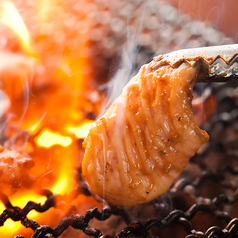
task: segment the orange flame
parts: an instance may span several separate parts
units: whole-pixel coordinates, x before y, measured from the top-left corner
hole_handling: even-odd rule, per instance
[[[21,46],[23,50],[27,55],[34,56],[36,55],[33,49],[33,46],[30,34],[22,18],[15,7],[12,2],[5,0],[2,5],[2,11],[0,14],[1,17],[1,21],[15,32],[20,42]]]
[[[17,206],[21,208],[22,208],[26,205],[28,201],[33,201],[42,205],[46,200],[46,198],[38,195],[33,192],[30,193],[32,194],[28,194],[20,196],[18,195],[20,194],[16,194],[11,197],[11,201],[13,206]],[[0,227],[0,231],[1,237],[9,237],[9,233],[10,235],[12,232],[12,231],[16,232],[20,230],[22,227],[22,225],[20,221],[16,222],[11,220],[12,219],[7,219],[3,227]],[[37,215],[37,212],[33,210],[27,214],[28,218],[34,219]],[[5,209],[5,207],[1,201],[0,203],[0,213],[2,213]]]
[[[74,150],[70,147],[69,147],[72,143],[72,138],[68,136],[63,136],[58,133],[53,132],[47,129],[45,129],[42,133],[38,135],[35,139],[39,147],[50,148],[56,145],[58,145],[64,147],[68,147],[69,153],[65,153],[65,154],[62,159],[60,155],[60,167],[58,173],[59,175],[57,180],[55,184],[51,189],[51,191],[55,194],[63,194],[72,189],[72,186],[70,186],[73,175],[72,171],[73,172],[75,165],[74,159],[70,158],[67,158],[67,156],[71,157],[71,151]],[[69,163],[68,159],[72,160]]]
[[[93,120],[84,120],[86,121],[82,121],[84,122],[82,123],[77,127],[69,127],[67,128],[69,132],[74,133],[77,138],[83,139],[87,137],[89,130],[91,126],[94,122]]]
[[[71,138],[67,136],[63,136],[57,133],[55,133],[49,130],[45,130],[37,137],[36,138],[37,144],[42,147],[48,148],[52,147],[52,146],[57,144],[62,146],[65,147],[69,146],[72,142],[72,140]]]
[[[13,4],[10,0],[2,0],[0,11],[0,20],[15,33],[24,54],[39,59],[36,63],[43,67],[47,76],[42,77],[34,76],[34,88],[28,87],[29,91],[33,92],[29,97],[29,101],[27,112],[21,122],[21,129],[29,131],[32,157],[36,163],[31,172],[39,181],[40,186],[48,188],[53,194],[68,195],[77,186],[77,179],[75,171],[77,171],[83,151],[78,148],[78,138],[86,138],[91,124],[95,121],[89,120],[84,120],[79,126],[75,126],[85,118],[87,112],[91,112],[94,105],[87,101],[87,96],[93,86],[91,72],[85,65],[90,65],[89,58],[87,54],[89,27],[87,16],[83,16],[88,27],[87,32],[81,34],[80,41],[77,41],[78,50],[64,49],[65,45],[62,42],[62,55],[60,55],[60,64],[53,63],[49,65],[44,61],[49,56],[57,55],[54,46],[54,40],[50,31],[49,40],[47,33],[49,25],[44,24],[50,20],[54,11],[61,16],[59,20],[54,22],[59,33],[64,36],[61,39],[70,38],[64,31],[63,21],[64,17],[64,6],[61,0],[51,0],[53,1],[41,0],[37,1],[39,10],[37,17],[41,23],[38,38],[34,43],[25,23],[23,19]],[[23,208],[28,201],[32,201],[43,204],[47,198],[37,195],[35,191],[39,188],[34,188],[23,191],[18,191],[9,198],[13,205]],[[18,233],[23,233],[24,228],[22,224],[8,219],[0,229],[1,236],[6,237],[13,236]],[[52,225],[56,216],[59,222],[62,217],[53,215],[58,213],[57,209],[50,209],[46,213],[40,214],[33,210],[26,216],[37,221],[40,225],[44,222],[48,222],[50,219],[48,214],[52,212],[53,216],[53,221],[48,225]],[[12,102],[17,109],[12,109],[17,119],[20,114],[21,109],[24,102],[24,87],[17,98],[17,102]],[[38,44],[37,40],[40,39],[46,37],[46,46],[42,43]],[[0,201],[0,215],[5,208]],[[48,91],[41,96],[42,87]],[[57,118],[56,122],[52,122],[51,118]],[[60,211],[65,214],[65,210],[62,207]],[[83,97],[86,102],[79,100]],[[85,77],[85,71],[89,76]],[[48,81],[52,76],[52,82]],[[42,83],[42,78],[46,80]],[[67,115],[67,118],[61,115]],[[47,57],[44,53],[48,53]],[[53,75],[50,71],[54,71]],[[48,79],[48,72],[50,76]],[[78,198],[77,202],[80,203]]]

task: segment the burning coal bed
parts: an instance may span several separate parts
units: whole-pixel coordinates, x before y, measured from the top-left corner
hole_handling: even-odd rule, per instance
[[[66,201],[80,198],[77,205],[88,207],[88,203],[96,204],[84,182],[81,178],[80,168],[77,172],[78,184],[67,196],[57,194],[57,190],[42,189],[39,193],[46,200],[40,204],[30,200],[22,208],[14,206],[2,190],[1,199],[6,209],[1,213],[0,220],[3,228],[9,219],[15,222],[20,221],[22,225],[33,232],[32,237],[83,237],[87,236],[102,237],[204,237],[238,237],[238,213],[237,203],[238,197],[237,172],[237,159],[238,153],[237,149],[238,113],[237,109],[238,99],[238,92],[235,83],[218,83],[206,88],[212,93],[203,104],[204,111],[211,107],[210,100],[217,100],[216,113],[202,125],[211,135],[210,141],[202,147],[190,161],[187,168],[166,194],[147,204],[138,206],[128,209],[103,205],[96,206],[87,210],[83,213],[75,213],[76,207],[71,206],[71,211],[67,210],[67,214],[53,227],[41,224],[28,215],[33,211],[44,214],[53,209],[61,210]],[[31,184],[27,187],[32,187],[37,182],[32,179]],[[76,144],[81,151],[80,138]],[[24,236],[18,234],[19,238]],[[198,92],[199,87],[195,87]]]

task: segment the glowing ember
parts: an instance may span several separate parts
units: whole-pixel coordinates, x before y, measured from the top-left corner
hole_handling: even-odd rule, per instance
[[[27,194],[25,195],[19,196],[19,194],[16,194],[11,197],[11,201],[13,206],[17,206],[21,208],[22,208],[26,205],[28,201],[33,201],[42,205],[46,201],[46,197],[39,196],[39,195],[32,192],[31,194]],[[11,219],[7,219],[7,221],[5,222],[3,227],[0,227],[0,231],[1,235],[5,237],[5,235],[9,237],[8,235],[14,230],[16,232],[22,228],[22,225],[20,221],[18,222],[12,221]],[[32,218],[33,219],[37,216],[37,212],[33,210],[32,211],[28,213],[28,218]],[[0,213],[2,213],[5,209],[5,207],[1,201],[0,203]]]
[[[13,231],[11,230],[18,231],[22,226],[20,221],[16,222],[11,220],[12,219],[8,219],[4,224],[4,227],[0,227],[0,231],[3,236],[9,234],[11,232]]]
[[[5,234],[9,233],[12,229],[17,230],[21,227],[21,223],[19,222],[17,222],[17,223],[13,221],[10,219],[9,219],[4,223],[4,227],[0,227],[0,233],[2,234],[6,233]],[[0,210],[1,214],[5,209],[5,206],[0,202]]]
[[[68,177],[65,177],[61,178],[57,184],[52,188],[52,192],[55,194],[62,194],[63,190],[64,192],[65,190],[66,189],[68,184],[69,184],[69,182],[67,178]]]
[[[22,208],[26,205],[28,201],[34,201],[34,202],[43,204],[46,200],[46,197],[41,196],[37,194],[32,191],[31,194],[27,194],[25,195],[19,196],[19,194],[16,194],[11,197],[11,201],[13,206],[17,206],[21,208]]]
[[[39,146],[47,148],[49,148],[54,145],[61,145],[65,147],[69,146],[72,142],[72,140],[71,138],[67,136],[63,136],[56,133],[52,132],[48,130],[44,130],[36,139],[37,142]]]
[[[82,139],[87,137],[87,135],[92,124],[93,123],[95,122],[92,120],[85,120],[80,126],[76,127],[68,127],[68,131],[75,134],[77,138],[82,138]]]
[[[32,56],[35,55],[35,54],[32,48],[32,44],[30,35],[24,22],[22,18],[12,3],[12,2],[5,0],[3,3],[2,11],[0,14],[2,22],[14,31],[17,35],[20,41],[23,51],[27,54]]]
[[[6,137],[11,141],[13,146],[18,147],[17,141],[21,142],[21,152],[29,154],[35,163],[30,172],[29,181],[26,179],[20,188],[8,197],[13,206],[22,208],[30,201],[43,204],[47,198],[37,195],[36,191],[42,188],[50,190],[53,194],[63,195],[65,202],[65,208],[60,202],[59,209],[52,209],[43,214],[32,210],[26,217],[36,220],[40,224],[52,225],[64,217],[76,199],[78,203],[84,199],[82,194],[80,198],[72,198],[72,192],[78,184],[78,172],[83,151],[79,148],[78,138],[85,138],[93,121],[85,119],[87,115],[100,111],[100,103],[92,102],[89,96],[96,87],[92,74],[90,58],[88,54],[90,26],[90,21],[86,13],[76,17],[76,22],[83,19],[85,31],[80,33],[80,37],[76,36],[70,21],[65,25],[66,13],[71,11],[64,2],[56,0],[49,1],[45,0],[36,1],[37,14],[34,19],[38,24],[36,31],[33,26],[30,30],[26,26],[33,23],[27,19],[28,14],[22,18],[17,9],[10,0],[3,0],[0,4],[0,21],[13,31],[16,37],[13,41],[13,51],[7,69],[14,72],[10,77],[4,73],[6,79],[2,87],[7,94],[11,103],[9,110],[6,114],[8,120]],[[8,219],[0,229],[1,237],[12,237],[18,233],[30,238],[31,229],[25,229],[21,223]],[[16,57],[14,45],[17,41],[17,51],[23,58],[19,65],[19,70],[12,70],[12,58]],[[7,208],[0,202],[0,214]],[[29,59],[34,63],[29,65],[24,62]],[[28,12],[28,4],[22,13]],[[23,72],[22,65],[27,69]],[[55,208],[58,206],[55,200]],[[18,52],[18,47],[22,52]]]
[[[52,185],[48,184],[48,186],[46,185],[54,194],[65,194],[70,192],[74,188],[76,181],[75,174],[74,176],[74,171],[76,168],[76,156],[75,145],[72,138],[67,136],[63,136],[58,133],[53,132],[45,128],[35,139],[39,147],[42,147],[48,149],[50,154],[53,165],[52,171],[54,175],[55,179],[52,178]]]

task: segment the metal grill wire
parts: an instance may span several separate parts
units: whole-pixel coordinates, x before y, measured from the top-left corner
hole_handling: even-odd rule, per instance
[[[211,136],[209,143],[196,154],[190,161],[185,171],[173,185],[165,196],[171,199],[173,207],[168,210],[164,207],[164,199],[159,198],[144,207],[153,206],[155,210],[165,211],[165,215],[143,219],[143,214],[137,217],[133,217],[130,210],[110,206],[106,206],[101,210],[95,207],[84,214],[74,214],[64,218],[55,228],[39,224],[35,221],[28,218],[27,215],[33,209],[39,212],[44,212],[55,205],[55,198],[60,199],[59,195],[55,195],[47,190],[41,192],[47,197],[46,202],[42,205],[29,201],[23,209],[12,206],[7,197],[2,194],[0,199],[4,202],[6,209],[0,216],[0,225],[3,226],[6,220],[20,221],[24,226],[33,230],[33,238],[54,237],[58,237],[70,227],[80,230],[88,236],[101,237],[112,237],[108,234],[104,234],[98,229],[89,226],[89,222],[96,219],[101,221],[110,220],[112,215],[119,216],[125,221],[125,227],[115,237],[126,237],[130,235],[141,237],[176,237],[176,235],[171,236],[171,229],[175,235],[177,230],[187,238],[196,237],[238,237],[238,211],[237,207],[238,195],[238,184],[237,149],[238,113],[237,108],[238,98],[237,89],[234,84],[218,84],[213,86],[213,92],[216,96],[218,101],[218,111],[207,125],[204,126]],[[91,196],[90,192],[81,179],[79,174],[79,180],[80,184],[76,192]],[[23,236],[16,236],[19,238]]]

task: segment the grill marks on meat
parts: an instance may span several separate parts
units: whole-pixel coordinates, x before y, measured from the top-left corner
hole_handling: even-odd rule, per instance
[[[201,72],[206,72],[204,64],[197,62],[194,66],[184,63],[176,68],[166,65],[159,67],[155,67],[156,62],[152,61],[151,63],[142,67],[140,71],[124,88],[121,95],[112,105],[105,114],[94,123],[89,132],[88,136],[84,142],[85,152],[82,165],[82,172],[91,189],[91,191],[101,197],[112,205],[130,207],[139,204],[146,203],[167,191],[173,182],[180,174],[184,170],[189,158],[193,156],[200,146],[207,141],[209,137],[205,131],[200,130],[194,119],[192,107],[192,92],[193,86],[198,76],[201,76]]]

